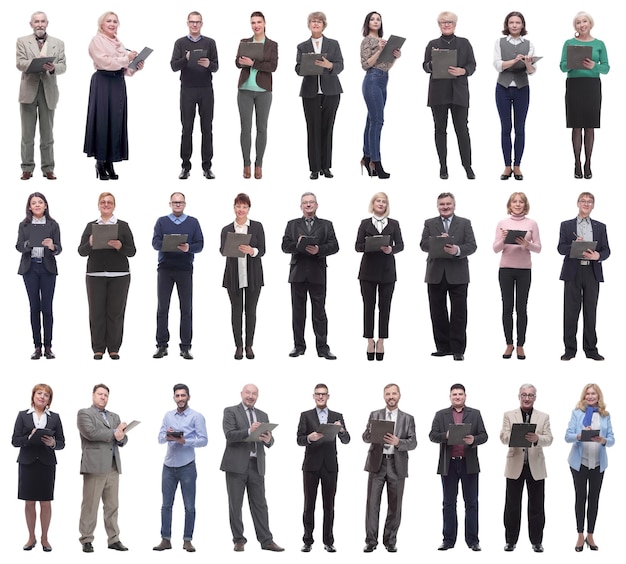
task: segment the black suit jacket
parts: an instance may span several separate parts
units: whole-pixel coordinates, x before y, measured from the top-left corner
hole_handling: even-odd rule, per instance
[[[467,257],[475,252],[477,247],[471,223],[468,219],[453,215],[449,226],[448,235],[454,237],[454,244],[460,248],[460,256],[451,258],[439,258],[433,259],[428,256],[425,278],[425,282],[432,284],[441,283],[444,273],[449,284],[466,284],[470,281]],[[441,215],[425,221],[424,227],[420,244],[420,248],[425,252],[429,251],[430,244],[429,237],[434,236],[440,236],[444,230]]]
[[[224,409],[223,424],[223,429],[226,439],[226,446],[220,468],[223,472],[244,473],[248,470],[250,455],[250,442],[244,442],[249,435],[250,423],[244,405],[242,403]],[[266,444],[261,441],[256,443],[257,470],[261,476],[265,476],[265,448],[273,446],[274,440],[273,435],[270,444]],[[267,414],[254,406],[257,422],[269,422]]]
[[[454,424],[452,411],[453,407],[448,407],[437,412],[434,417],[429,437],[431,441],[440,444],[440,453],[437,473],[443,475],[448,474],[451,455],[452,445],[448,445],[446,435],[450,424]],[[488,436],[479,410],[465,406],[463,413],[463,423],[471,423],[471,428],[469,434],[474,435],[474,441],[472,445],[464,445],[467,472],[471,474],[480,472],[477,450],[477,447],[487,441]]]
[[[16,249],[22,254],[18,272],[18,274],[24,275],[29,269],[31,264],[31,252],[34,248],[30,240],[31,222],[21,222],[18,227],[18,237],[16,245]],[[54,252],[45,246],[44,249],[43,263],[47,271],[53,274],[58,274],[55,256],[61,253],[62,249],[60,239],[60,229],[58,223],[50,217],[45,220],[51,227],[51,238],[55,246]]]
[[[322,75],[319,75],[322,93],[326,95],[340,95],[343,91],[338,76],[343,70],[344,66],[343,59],[339,43],[335,40],[322,36],[322,53],[326,54],[326,59],[334,64],[332,69],[323,69]],[[300,96],[304,98],[312,98],[318,95],[318,75],[312,76],[304,76],[302,82],[300,92]],[[298,75],[300,75],[300,68],[303,54],[308,53],[313,53],[314,49],[312,39],[308,40],[298,45],[297,50],[297,56],[295,70]]]
[[[415,433],[415,424],[413,416],[402,411],[398,410],[397,418],[394,433],[400,440],[399,445],[395,447],[394,459],[396,471],[399,478],[403,479],[408,477],[408,451],[415,449],[417,445],[417,441]],[[362,435],[363,441],[370,444],[365,466],[365,471],[374,473],[378,472],[381,466],[383,458],[383,445],[371,442],[371,420],[385,420],[386,414],[386,408],[371,412],[366,429]]]
[[[62,450],[65,446],[65,440],[62,426],[60,418],[58,414],[51,412],[48,413],[46,428],[55,431],[55,445],[53,449],[40,442],[28,438],[34,427],[32,412],[28,414],[28,410],[19,411],[15,424],[12,439],[13,446],[21,448],[18,457],[17,462],[21,464],[30,464],[37,460],[46,465],[54,465],[57,463],[55,450]]]
[[[572,280],[576,277],[576,273],[580,260],[569,258],[572,242],[575,238],[574,235],[577,231],[576,218],[561,223],[558,247],[558,251],[564,258],[560,279],[565,281]],[[596,251],[600,254],[600,260],[591,261],[594,275],[598,282],[604,282],[602,266],[602,261],[606,260],[610,255],[610,251],[607,234],[606,225],[598,221],[591,219],[592,228],[594,241],[597,241]]]
[[[286,228],[282,243],[283,252],[292,254],[290,264],[289,283],[295,283],[308,282],[316,284],[326,284],[326,257],[338,252],[339,248],[332,222],[316,217],[309,234],[303,217],[289,221]],[[296,249],[300,234],[318,238],[319,251],[315,256],[306,252],[300,252]]]
[[[390,245],[392,248],[392,253],[388,255],[381,251],[364,253],[366,237],[376,236],[380,234],[369,217],[361,221],[358,231],[355,246],[356,252],[363,252],[358,278],[360,280],[382,283],[390,283],[396,281],[396,268],[394,255],[400,252],[404,249],[404,245],[400,228],[398,221],[388,218],[388,222],[381,234],[384,235],[390,235]]]
[[[248,287],[252,290],[260,288],[264,285],[263,271],[261,258],[265,253],[265,238],[263,226],[260,222],[250,220],[250,225],[247,232],[251,235],[250,246],[258,249],[258,253],[254,258],[246,254]],[[238,259],[234,257],[227,257],[223,281],[223,286],[231,291],[235,291],[239,289]],[[234,223],[232,222],[222,229],[221,234],[220,253],[223,253],[228,232],[235,232]]]
[[[316,408],[308,411],[302,412],[299,423],[297,433],[297,441],[298,445],[306,447],[302,470],[305,471],[317,471],[324,467],[331,472],[337,472],[338,468],[336,444],[336,440],[328,441],[322,439],[310,443],[307,438],[309,434],[317,430],[320,424]],[[343,444],[350,443],[350,436],[345,426],[342,414],[334,411],[328,410],[328,418],[327,422],[331,424],[337,421],[341,422],[345,432],[339,432],[338,437]]]

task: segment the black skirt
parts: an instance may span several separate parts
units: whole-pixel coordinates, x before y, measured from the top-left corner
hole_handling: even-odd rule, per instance
[[[42,464],[39,460],[35,460],[32,464],[19,464],[18,483],[18,499],[30,501],[53,501],[55,480],[56,465],[50,465]]]
[[[92,76],[90,88],[84,148],[84,152],[90,157],[94,157],[100,161],[117,162],[128,159],[127,110],[127,99],[124,70],[115,71],[96,71]]]
[[[586,77],[588,78],[568,78],[566,82],[566,93],[565,97],[566,113],[567,128],[600,128],[601,98],[602,100],[601,85],[600,78]]]

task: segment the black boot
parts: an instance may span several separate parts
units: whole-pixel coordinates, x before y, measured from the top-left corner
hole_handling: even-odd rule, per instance
[[[104,181],[109,180],[109,174],[106,168],[105,163],[104,161],[97,161],[95,166],[96,170],[96,174],[97,178],[99,178]]]
[[[370,168],[373,173],[379,177],[379,179],[388,179],[391,175],[388,173],[383,169],[381,161],[371,161],[370,164]]]
[[[110,180],[116,180],[120,177],[115,172],[112,162],[108,161],[104,163],[104,167],[109,176]]]

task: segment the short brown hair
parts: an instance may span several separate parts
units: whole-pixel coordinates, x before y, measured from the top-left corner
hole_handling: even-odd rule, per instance
[[[49,398],[47,406],[49,408],[51,405],[53,397],[53,390],[49,385],[42,383],[35,385],[32,390],[31,397],[31,406],[34,406],[34,396],[37,391],[42,390],[49,394]]]
[[[251,203],[250,199],[248,195],[244,193],[240,193],[235,197],[234,204],[235,205],[240,204],[244,204],[248,206],[249,207],[251,207]]]

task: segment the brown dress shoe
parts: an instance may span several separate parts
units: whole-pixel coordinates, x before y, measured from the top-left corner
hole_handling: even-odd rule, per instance
[[[163,538],[160,543],[156,546],[152,547],[154,551],[163,551],[169,549],[173,548],[172,547],[170,540],[168,539]]]
[[[251,178],[251,168],[248,164],[248,166],[244,166],[243,171],[243,177],[244,179],[248,179]]]
[[[191,541],[189,540],[185,540],[182,548],[188,552],[195,552],[196,550]]]
[[[255,166],[254,171],[254,175],[255,179],[261,179],[262,177],[262,167],[258,166]]]
[[[21,176],[21,180],[27,180],[31,178],[32,176],[32,172],[30,171],[23,171]]]
[[[243,552],[245,547],[245,543],[241,542],[237,542],[234,546],[234,551],[239,552]]]
[[[47,171],[43,173],[43,175],[44,177],[49,180],[56,180],[57,178],[53,172],[51,171]]]
[[[272,541],[262,546],[262,550],[267,550],[275,552],[281,552],[285,550],[285,549],[276,544],[274,541]]]

